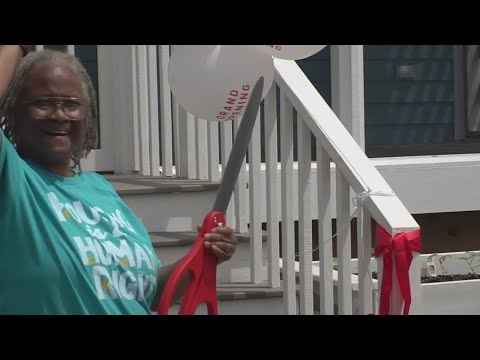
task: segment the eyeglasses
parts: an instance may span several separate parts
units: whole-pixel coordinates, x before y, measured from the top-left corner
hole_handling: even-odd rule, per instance
[[[45,120],[54,114],[59,106],[67,118],[71,121],[77,121],[85,117],[88,106],[76,98],[52,97],[47,97],[23,102],[26,105],[31,117],[37,120]]]

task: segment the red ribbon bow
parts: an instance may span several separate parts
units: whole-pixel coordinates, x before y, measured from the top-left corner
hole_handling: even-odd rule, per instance
[[[381,226],[377,224],[376,229],[376,239],[375,256],[383,255],[383,272],[381,288],[380,307],[379,311],[380,315],[388,315],[390,308],[390,296],[392,288],[393,264],[393,260],[392,251],[395,258],[396,272],[400,289],[404,302],[404,315],[408,315],[411,302],[411,297],[409,277],[409,270],[413,257],[412,251],[421,252],[421,233],[420,229],[415,230],[407,233],[402,232],[398,233],[393,237],[388,233]]]

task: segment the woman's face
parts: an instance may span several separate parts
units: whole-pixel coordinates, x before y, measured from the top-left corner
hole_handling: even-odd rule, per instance
[[[87,101],[83,94],[81,81],[78,75],[72,71],[68,65],[59,63],[45,63],[34,67],[26,77],[16,110],[14,130],[17,149],[22,157],[30,159],[42,165],[52,166],[70,166],[70,160],[73,150],[81,143],[84,136],[85,124],[88,108]]]

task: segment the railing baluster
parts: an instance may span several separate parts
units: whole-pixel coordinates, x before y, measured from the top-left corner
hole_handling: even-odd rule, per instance
[[[282,269],[284,309],[285,313],[291,315],[297,313],[296,304],[295,250],[294,233],[293,202],[293,109],[292,105],[283,92],[280,95],[281,101],[280,105],[281,141],[281,182],[282,204]]]
[[[300,294],[300,314],[307,315],[313,315],[314,311],[313,300],[312,252],[312,229],[311,196],[310,182],[311,174],[311,133],[301,117],[297,117],[298,158],[298,196],[299,202],[298,206],[299,218],[299,258]]]
[[[208,180],[214,182],[219,181],[220,176],[219,169],[219,155],[218,132],[218,123],[213,121],[208,123],[207,133],[208,139]],[[228,222],[228,216],[226,220]]]
[[[208,175],[208,157],[204,155],[207,153],[207,122],[206,120],[195,117],[195,134],[196,142],[195,140],[196,148],[195,146],[196,159],[197,179],[206,179]]]
[[[160,176],[160,150],[159,127],[158,87],[157,64],[157,49],[156,45],[146,45],[147,55],[147,68],[148,102],[149,106],[148,110],[149,136],[150,170],[150,176]]]
[[[249,223],[250,245],[250,276],[251,282],[257,284],[263,282],[263,263],[262,240],[261,203],[261,197],[263,193],[260,178],[260,112],[258,112],[251,139],[248,150],[249,188]]]
[[[337,167],[336,178],[336,194],[337,204],[336,233],[338,268],[338,313],[341,315],[348,315],[352,314],[351,260],[351,231],[350,222],[351,218],[350,211],[350,185]]]
[[[268,285],[271,287],[280,287],[279,248],[279,214],[278,210],[279,200],[278,184],[279,186],[278,169],[277,132],[277,88],[274,83],[265,97],[265,151],[266,173],[266,200],[267,222],[268,272]]]
[[[359,209],[357,215],[357,236],[358,258],[358,286],[359,308],[359,314],[364,315],[373,313],[373,284],[371,260],[372,256],[371,250],[372,246],[371,231],[371,217],[367,209],[358,202]]]
[[[234,194],[235,221],[236,231],[241,233],[245,233],[248,231],[247,222],[247,218],[246,193],[247,189],[246,166],[246,161],[244,160],[236,182]],[[235,137],[240,123],[241,122],[236,121],[234,124],[234,131]]]
[[[233,133],[232,121],[229,121],[220,123],[220,138],[222,146],[221,152],[222,174],[225,167],[227,163],[232,149]],[[231,226],[235,227],[234,206],[234,202],[235,200],[233,196],[232,198],[226,212],[225,217],[227,223],[231,224]],[[217,141],[218,144],[218,138]]]
[[[162,175],[166,177],[171,177],[173,174],[173,147],[172,140],[173,136],[172,123],[172,105],[171,92],[168,80],[168,65],[170,53],[168,45],[158,45],[158,66],[160,93],[160,124],[161,138],[162,160]]]
[[[138,122],[139,126],[138,130],[139,146],[139,161],[140,173],[143,175],[150,175],[150,157],[149,150],[150,144],[149,137],[148,114],[149,105],[148,102],[147,67],[147,52],[146,45],[135,45],[136,67],[136,77]]]
[[[319,253],[319,274],[320,278],[318,291],[320,299],[319,298],[320,315],[334,315],[334,301],[333,282],[332,239],[331,190],[331,175],[330,158],[317,139],[316,143],[317,165],[317,190],[318,212],[318,231]]]

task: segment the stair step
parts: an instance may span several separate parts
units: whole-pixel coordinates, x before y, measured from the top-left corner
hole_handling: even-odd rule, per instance
[[[275,288],[271,288],[266,286],[266,284],[255,284],[247,283],[241,284],[235,283],[237,284],[217,284],[217,296],[218,300],[225,301],[231,300],[250,299],[254,299],[274,297],[279,297],[283,296],[283,292],[281,287]]]
[[[218,312],[219,315],[284,315],[283,293],[281,288],[270,288],[263,284],[222,284],[217,286]],[[195,315],[207,315],[207,310],[205,304],[201,304],[196,311]],[[169,309],[169,314],[174,315],[178,314],[179,308],[179,304],[175,304]]]
[[[154,248],[162,247],[181,246],[191,246],[194,242],[198,234],[196,231],[180,231],[178,232],[154,232],[150,233],[150,237]],[[250,238],[250,233],[235,233],[238,242],[249,242]],[[264,231],[262,234],[262,241],[266,242],[267,238],[267,232]]]
[[[103,175],[113,186],[119,195],[135,195],[161,193],[195,192],[206,191],[216,191],[219,187],[220,182],[212,182],[207,180],[185,179],[158,177],[156,177],[137,175]]]

